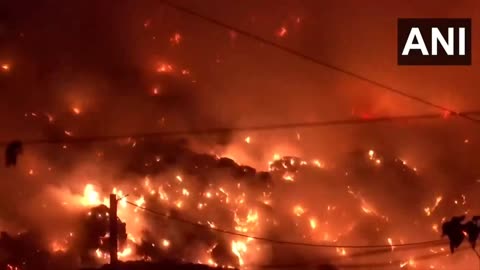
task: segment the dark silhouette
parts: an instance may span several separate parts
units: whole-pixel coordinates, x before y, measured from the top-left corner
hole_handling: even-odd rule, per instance
[[[480,216],[474,216],[471,221],[469,221],[465,224],[464,225],[464,230],[467,234],[468,236],[468,240],[471,245],[474,250],[476,246],[476,242],[480,233],[479,226],[480,220],[479,222]]]
[[[15,166],[17,163],[17,159],[19,155],[23,152],[23,146],[22,142],[18,141],[13,141],[7,145],[5,153],[5,163],[6,167],[8,167]]]
[[[94,263],[95,259],[90,253],[98,248],[104,252],[108,251],[108,244],[107,237],[108,239],[109,217],[108,213],[109,209],[106,205],[99,205],[99,206],[92,208],[89,213],[83,221],[78,245],[81,255],[81,259],[83,263]],[[117,218],[118,228],[118,237],[119,247],[121,248],[125,245],[127,240],[126,224]]]
[[[463,241],[465,237],[464,232],[463,233],[464,226],[461,222],[465,219],[465,215],[462,216],[452,217],[452,219],[442,224],[442,237],[446,235],[449,239],[450,243],[450,249],[451,253],[453,253],[455,249],[459,247]]]

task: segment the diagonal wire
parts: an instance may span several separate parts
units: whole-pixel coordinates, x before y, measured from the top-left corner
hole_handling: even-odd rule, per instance
[[[324,269],[321,267],[325,267],[325,269],[331,269],[327,267],[331,267],[334,266],[340,269],[370,269],[377,268],[384,269],[388,267],[394,267],[400,264],[404,264],[406,260],[404,259],[397,259],[393,261],[384,262],[358,263],[298,263],[284,264],[276,264],[254,265],[244,265],[243,267],[249,268],[270,269],[303,269],[316,267],[316,269]],[[414,258],[415,262],[437,258],[443,256],[449,256],[451,252],[447,251],[437,253],[421,255]],[[455,253],[464,252],[469,248],[461,248]]]
[[[302,52],[280,44],[253,33],[247,31],[226,23],[214,18],[204,15],[186,7],[177,4],[167,0],[162,0],[160,3],[174,9],[198,18],[217,26],[234,31],[244,36],[259,42],[265,44],[302,59],[324,67],[368,83],[375,86],[382,88],[390,92],[395,94],[423,104],[463,118],[475,122],[480,123],[480,120],[471,117],[453,110],[441,105],[436,104],[432,102],[388,85],[377,81],[335,65],[322,61],[312,56],[310,56]]]
[[[128,138],[146,138],[163,137],[186,136],[221,134],[231,132],[264,131],[271,130],[281,130],[305,128],[328,127],[337,126],[358,125],[382,123],[403,122],[438,119],[445,118],[445,114],[433,113],[428,114],[423,114],[396,116],[388,116],[374,117],[365,119],[353,118],[306,122],[298,122],[282,124],[258,125],[239,127],[225,127],[190,130],[180,130],[130,134],[116,135],[93,136],[77,137],[69,137],[54,139],[28,139],[22,140],[23,145],[51,144],[64,144],[85,143],[110,141]],[[480,111],[473,110],[471,111],[465,111],[453,116],[452,118],[456,116],[465,115],[469,116],[474,115],[480,115]],[[0,146],[5,146],[12,142],[12,140],[7,141],[0,141]]]
[[[262,241],[278,244],[296,246],[312,247],[323,248],[336,248],[359,249],[367,249],[390,248],[395,247],[397,248],[413,246],[427,246],[434,245],[442,243],[447,243],[441,240],[434,240],[419,242],[406,243],[402,244],[386,245],[343,245],[321,244],[315,243],[297,242],[274,239],[264,237],[256,236],[249,235],[223,229],[215,228],[177,217],[174,217],[164,213],[158,212],[154,210],[144,207],[129,201],[125,201],[129,204],[143,210],[155,215],[167,218],[171,220],[187,224],[201,228],[225,234],[243,237],[252,239]]]

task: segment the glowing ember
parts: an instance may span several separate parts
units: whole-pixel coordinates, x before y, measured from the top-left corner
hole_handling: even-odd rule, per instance
[[[51,245],[51,247],[52,251],[57,252],[65,252],[67,249],[68,248],[64,245],[63,245],[56,241],[54,241]]]
[[[393,242],[391,238],[387,238],[387,241],[391,247],[392,251],[393,251],[395,247],[393,246]]]
[[[232,251],[238,258],[240,266],[244,265],[243,255],[247,252],[247,246],[245,242],[241,241],[232,241],[231,247],[232,245]]]
[[[139,206],[139,207],[144,205],[145,204],[145,200],[143,196],[142,196],[137,200],[136,199],[135,204]]]
[[[180,34],[179,33],[175,33],[170,39],[171,44],[176,45],[178,45],[180,42],[182,38]]]
[[[318,160],[313,160],[313,164],[318,167],[320,168],[324,168],[324,164]]]
[[[166,239],[163,239],[162,242],[162,246],[167,247],[171,246],[170,245],[170,241]]]
[[[313,218],[310,218],[309,220],[310,226],[313,230],[316,229],[317,225],[317,221]]]
[[[81,110],[77,107],[73,107],[72,110],[74,114],[79,115],[81,112]]]
[[[117,254],[119,258],[124,258],[129,256],[132,255],[132,249],[131,247],[128,247],[124,248],[121,252],[120,250]]]
[[[172,65],[168,64],[161,64],[157,67],[156,71],[160,73],[165,73],[174,71],[173,70],[173,69]]]
[[[183,201],[178,201],[176,202],[175,203],[176,207],[178,208],[182,208],[183,204]]]
[[[430,216],[433,212],[438,206],[439,204],[442,200],[442,196],[437,196],[439,197],[436,197],[435,203],[433,207],[428,207],[424,208],[424,212],[425,212],[427,216]]]
[[[415,261],[412,259],[408,259],[410,260],[400,263],[400,268],[405,268],[403,267],[407,266],[415,267]]]
[[[299,205],[298,205],[294,207],[293,211],[296,216],[302,216],[305,212],[304,208]]]
[[[101,204],[99,194],[95,189],[95,187],[91,184],[87,184],[84,189],[83,196],[81,200],[82,205],[89,206],[96,206],[100,204]]]
[[[283,175],[283,179],[286,181],[294,181],[294,176],[291,174],[286,173]]]
[[[336,248],[337,253],[341,256],[346,256],[347,254],[345,248]]]
[[[285,37],[287,33],[287,28],[283,26],[277,31],[277,36],[280,37]]]

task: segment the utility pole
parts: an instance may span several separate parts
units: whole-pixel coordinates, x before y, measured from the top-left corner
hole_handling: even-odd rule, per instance
[[[117,212],[117,199],[115,194],[110,194],[110,198],[109,217],[109,236],[110,234],[109,241],[110,265],[115,269],[118,263],[118,235]]]

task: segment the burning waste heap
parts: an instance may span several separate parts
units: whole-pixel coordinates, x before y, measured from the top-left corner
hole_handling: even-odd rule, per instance
[[[330,165],[318,160],[307,161],[297,157],[275,155],[268,166],[268,171],[258,171],[254,168],[239,164],[232,159],[210,154],[199,154],[189,148],[184,141],[170,141],[152,142],[130,139],[119,142],[111,151],[105,151],[100,155],[102,160],[110,160],[120,153],[134,157],[111,177],[119,181],[99,181],[84,184],[83,191],[66,195],[64,205],[77,205],[81,210],[71,217],[76,225],[63,232],[60,226],[53,237],[30,231],[12,236],[3,232],[0,243],[2,265],[11,269],[45,269],[86,265],[99,265],[108,262],[108,193],[114,193],[118,196],[119,259],[126,260],[166,261],[190,262],[230,268],[239,268],[270,263],[281,264],[296,263],[325,265],[325,269],[348,262],[371,262],[346,248],[318,249],[277,244],[240,235],[258,236],[285,241],[315,243],[373,245],[412,242],[419,234],[430,235],[430,239],[439,239],[439,227],[446,217],[435,215],[443,207],[444,213],[450,213],[452,205],[442,204],[444,199],[438,196],[431,207],[419,208],[426,189],[416,169],[407,166],[406,162],[394,157],[383,156],[372,150],[361,150],[350,153],[342,164]],[[392,252],[389,262],[382,265],[395,268],[416,265],[415,259],[395,258]],[[374,183],[390,179],[388,183],[365,188],[359,185],[357,178],[368,179]],[[456,210],[466,208],[465,194],[455,201]],[[432,247],[426,252],[434,255],[446,251],[445,247]],[[394,207],[397,201],[408,201],[401,210]],[[407,195],[395,190],[406,186],[411,188]],[[380,252],[384,257],[395,250],[391,248]],[[405,215],[415,213],[415,219],[404,219]],[[234,233],[220,233],[217,229]],[[405,230],[406,226],[416,230]]]
[[[477,142],[467,140],[470,129],[447,121],[449,115],[434,123],[400,125],[343,127],[326,132],[293,130],[275,133],[275,137],[227,133],[220,136],[185,135],[183,141],[146,135],[127,138],[128,134],[153,131],[196,130],[211,127],[230,127],[342,118],[355,117],[392,116],[423,111],[409,103],[368,91],[365,86],[312,69],[296,59],[270,52],[270,48],[247,40],[236,32],[210,28],[159,5],[157,1],[115,3],[57,1],[51,5],[24,5],[8,0],[0,24],[0,58],[1,114],[4,139],[44,139],[55,144],[14,146],[10,150],[14,153],[24,152],[16,168],[1,168],[0,231],[0,267],[8,269],[71,269],[85,265],[97,266],[108,262],[108,197],[112,192],[118,196],[119,259],[124,261],[133,260],[187,262],[226,267],[323,265],[325,269],[354,267],[368,269],[381,268],[464,269],[477,258],[460,253],[447,257],[448,246],[431,245],[420,248],[399,248],[396,244],[440,239],[442,223],[457,214],[477,215],[480,205],[475,199],[480,171],[475,159],[479,150]],[[346,11],[344,2],[336,9],[314,0],[311,7],[300,1],[274,6],[264,3],[245,13],[228,3],[220,10],[220,0],[213,9],[202,3],[206,11],[211,10],[245,25],[290,46],[325,55],[346,64],[360,56],[358,44],[344,41],[345,34],[358,35],[356,40],[366,42],[364,23],[361,31],[354,30],[347,21],[358,18]],[[464,69],[450,76],[439,76],[436,69],[431,75],[441,89],[457,89],[457,76],[464,76]],[[381,2],[372,5],[375,16],[365,15],[362,19],[376,27],[398,16],[377,17]],[[73,144],[74,139],[89,137],[93,134],[110,137],[90,144],[88,139]],[[378,249],[352,249],[341,245],[386,245]],[[406,84],[426,80],[415,74],[404,73]],[[312,10],[319,10],[335,20],[318,21]],[[391,45],[391,33],[387,31],[374,39]],[[327,244],[331,247],[309,247],[285,242]],[[372,66],[372,54],[365,54],[366,74]],[[339,28],[339,43],[332,39],[332,24]],[[389,54],[378,53],[377,63],[385,64]],[[432,92],[418,93],[425,97],[438,95],[437,87],[431,86]],[[468,102],[464,106],[457,104],[451,108],[478,108]],[[265,241],[249,236],[260,236],[274,241]],[[366,3],[349,2],[363,8]]]

